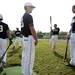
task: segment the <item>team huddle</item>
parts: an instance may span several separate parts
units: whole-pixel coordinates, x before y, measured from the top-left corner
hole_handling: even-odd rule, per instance
[[[12,41],[14,46],[13,45],[13,50],[15,50],[17,40],[19,42],[20,42],[19,48],[20,47],[22,46],[22,58],[21,62],[22,68],[22,75],[32,75],[34,62],[35,56],[35,46],[37,45],[38,41],[36,32],[34,26],[33,18],[31,14],[29,14],[33,12],[31,11],[36,7],[34,6],[30,3],[29,2],[24,5],[25,12],[21,20],[21,32],[17,27],[15,33],[16,39],[12,39],[14,40]],[[1,14],[0,16],[0,57],[2,57],[4,55],[3,59],[0,59],[0,68],[4,68],[3,67],[6,63],[6,61],[7,53],[5,53],[7,49],[7,43],[9,39],[10,41],[10,43],[12,38],[11,35],[10,30],[8,24],[5,23],[1,20],[3,20],[3,16]],[[75,66],[75,15],[72,20],[70,32],[71,33],[70,38],[70,54],[71,58],[69,59],[71,59],[69,64],[73,66]],[[54,28],[53,30],[51,26],[51,40],[52,50],[55,51],[56,49],[56,42],[57,44],[60,28],[56,26],[58,25],[56,24],[54,24]],[[75,13],[75,4],[72,8],[72,12]]]

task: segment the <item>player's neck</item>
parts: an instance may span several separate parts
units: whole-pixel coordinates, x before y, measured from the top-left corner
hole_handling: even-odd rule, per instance
[[[26,13],[30,14],[29,10],[28,12],[27,10]]]

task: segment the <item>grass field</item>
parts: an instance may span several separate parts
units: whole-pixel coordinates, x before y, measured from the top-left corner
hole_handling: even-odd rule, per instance
[[[57,46],[56,53],[53,53],[52,49],[51,51],[51,46],[49,42],[49,40],[48,40],[42,39],[44,40],[39,40],[39,42],[37,46],[36,47],[36,56],[34,68],[34,72],[38,75],[75,75],[75,68],[73,67],[66,66],[64,60],[63,61],[65,49],[66,45],[66,41],[62,40],[59,40],[58,44],[57,42]],[[5,69],[5,70],[7,74],[8,75],[21,75],[21,67],[11,67],[13,68],[9,68]],[[68,59],[69,57],[69,50],[68,52]]]

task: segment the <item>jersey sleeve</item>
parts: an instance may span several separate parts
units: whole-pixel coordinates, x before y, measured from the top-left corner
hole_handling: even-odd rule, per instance
[[[58,28],[58,31],[60,31],[60,28]]]
[[[9,28],[7,24],[6,25],[5,27],[6,31],[10,29]]]
[[[28,15],[27,21],[29,26],[33,26],[33,19],[31,15]]]

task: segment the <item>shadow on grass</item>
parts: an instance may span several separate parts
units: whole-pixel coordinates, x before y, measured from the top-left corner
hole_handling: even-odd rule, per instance
[[[66,66],[70,68],[71,69],[73,69],[71,70],[75,72],[75,66],[74,66],[69,63],[70,62],[70,60]]]
[[[59,58],[64,59],[64,57],[59,54],[55,51],[53,52],[55,56]],[[75,66],[66,66],[69,67],[73,70],[71,71],[74,71],[75,73]],[[70,59],[68,57],[65,62],[69,63]]]
[[[55,50],[54,52],[53,52],[56,57],[63,59],[64,57],[56,52]]]
[[[75,66],[69,68],[73,69],[71,70],[75,72]]]

